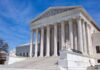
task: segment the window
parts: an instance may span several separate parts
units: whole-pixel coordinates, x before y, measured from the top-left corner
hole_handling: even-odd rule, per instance
[[[23,56],[25,56],[25,53],[23,53]]]
[[[99,53],[100,53],[100,46],[96,46],[96,52]]]
[[[22,56],[21,52],[20,55],[21,56]]]
[[[100,59],[98,59],[97,62],[100,63]]]
[[[27,58],[28,56],[28,51],[27,53]]]

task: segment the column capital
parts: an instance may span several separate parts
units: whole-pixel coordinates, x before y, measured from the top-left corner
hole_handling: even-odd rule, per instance
[[[37,27],[36,31],[40,30],[38,29]]]
[[[56,24],[55,22],[54,27],[57,26],[57,22]]]
[[[68,19],[68,22],[73,20],[73,18],[69,18],[71,19]]]
[[[33,29],[29,31],[32,33],[36,31]]]
[[[77,21],[82,20],[83,20],[81,16],[80,16],[76,17],[76,19]]]
[[[48,24],[47,27],[50,27],[50,24]]]
[[[59,23],[65,23],[67,21],[65,20],[64,20]]]

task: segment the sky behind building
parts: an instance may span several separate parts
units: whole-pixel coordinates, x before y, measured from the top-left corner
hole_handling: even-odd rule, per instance
[[[10,48],[11,49],[21,44],[27,43],[30,42],[30,30],[29,25],[32,20],[33,19],[42,12],[49,7],[54,6],[83,6],[86,10],[91,17],[92,15],[92,18],[96,21],[97,25],[99,25],[100,27],[100,3],[99,5],[100,1],[98,0],[0,0],[0,38],[2,38],[9,44]]]

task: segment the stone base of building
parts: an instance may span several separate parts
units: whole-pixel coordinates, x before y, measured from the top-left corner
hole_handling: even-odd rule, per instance
[[[7,64],[10,65],[8,64],[13,64],[14,63],[23,61],[27,59],[28,58],[23,57],[11,56],[9,56]]]
[[[13,60],[11,61],[10,59],[11,62],[13,61],[17,61],[16,62],[10,63],[11,64],[1,66],[0,64],[0,70],[8,70],[6,69],[11,70],[25,70],[23,69],[28,70],[60,70],[58,66],[58,62],[59,58],[58,56],[54,56],[50,57],[40,57],[26,58],[25,60],[21,60],[22,57],[17,58],[19,57],[14,58],[10,58]],[[19,60],[20,60],[20,61],[19,62]]]
[[[60,60],[58,62],[59,66],[61,70],[90,70],[91,68],[94,69],[92,67],[96,66],[95,65],[95,58],[90,57],[88,56],[84,56],[84,55],[72,52],[69,52],[65,50],[64,50],[60,52]]]

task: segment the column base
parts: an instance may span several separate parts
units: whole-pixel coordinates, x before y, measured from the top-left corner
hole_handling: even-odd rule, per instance
[[[45,56],[48,57],[50,57],[50,53],[47,52]]]
[[[54,54],[53,56],[59,56],[55,54]]]
[[[44,55],[42,54],[40,54],[39,57],[44,57]]]
[[[42,55],[38,56],[41,57],[45,57]]]
[[[50,57],[50,55],[46,55],[45,57]]]
[[[30,55],[28,56],[31,58],[34,56]]]
[[[33,57],[37,57],[39,56],[35,56]]]
[[[29,58],[32,58],[32,56],[29,56]]]
[[[88,56],[90,54],[86,53],[84,53],[82,54]]]

